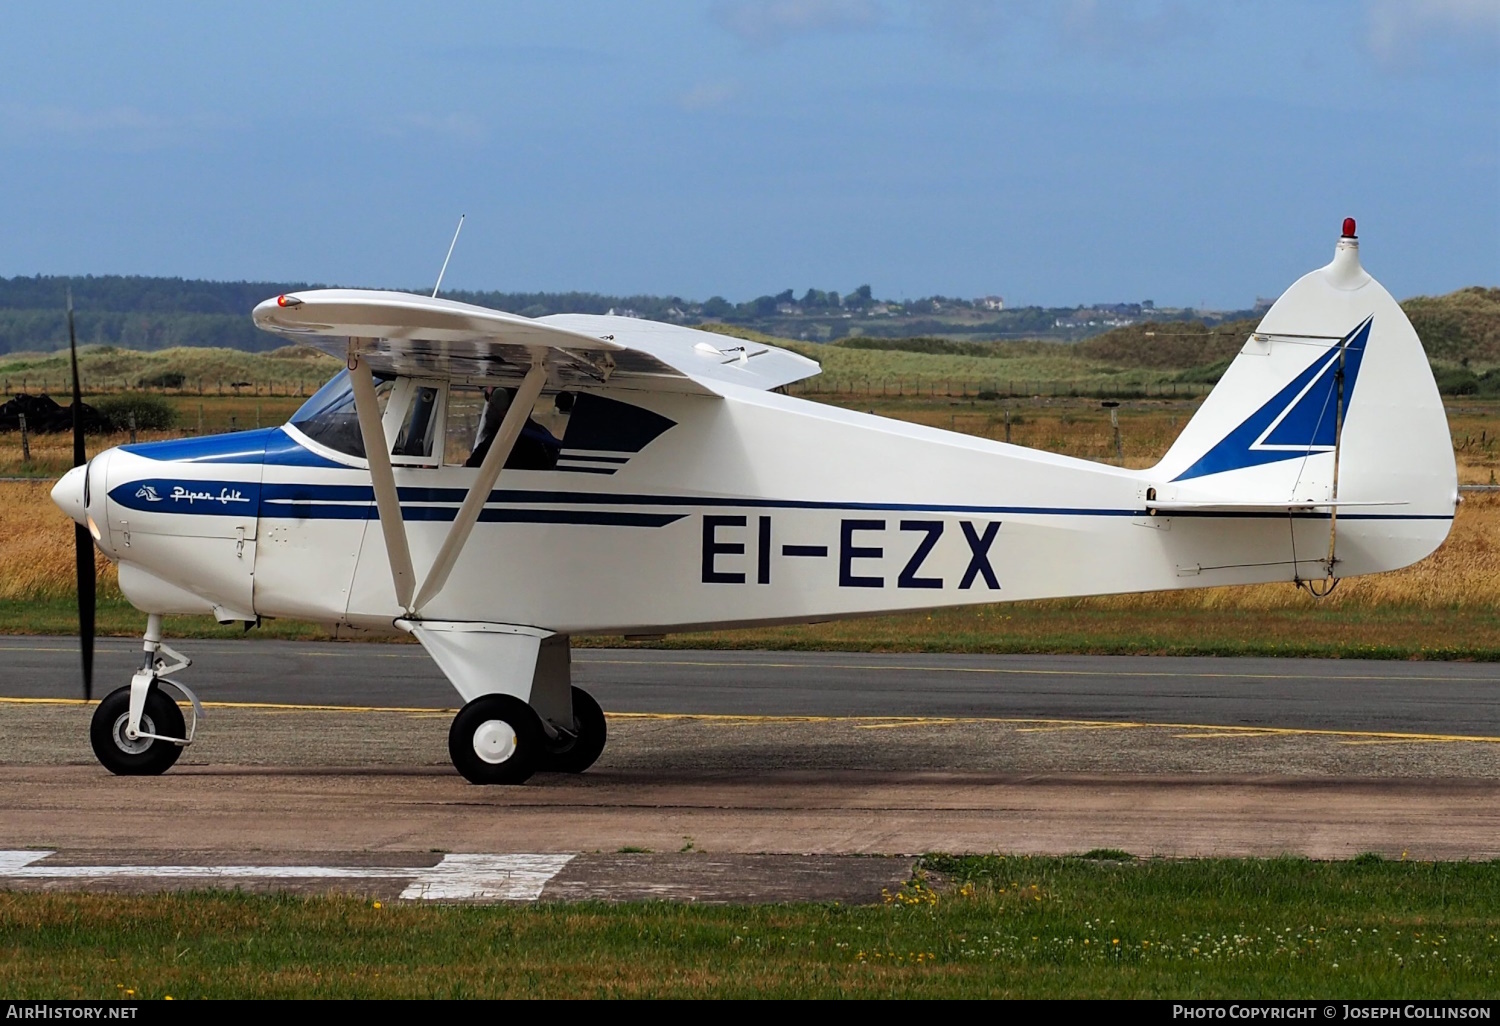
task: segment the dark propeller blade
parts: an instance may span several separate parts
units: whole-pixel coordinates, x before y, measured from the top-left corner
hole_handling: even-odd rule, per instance
[[[79,619],[79,632],[82,661],[84,699],[91,699],[96,615],[96,572],[93,540],[88,529],[82,525],[75,525],[75,547]],[[87,464],[80,378],[78,368],[72,297],[70,289],[67,298],[67,321],[69,336],[72,379],[73,467],[83,466]],[[87,506],[88,488],[85,483],[85,506]]]

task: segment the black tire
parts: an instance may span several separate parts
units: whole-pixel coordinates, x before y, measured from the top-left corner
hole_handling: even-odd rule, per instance
[[[581,773],[591,767],[604,750],[607,740],[607,725],[603,711],[595,699],[587,692],[577,687],[572,687],[571,694],[574,723],[574,736],[561,735],[557,740],[547,739],[538,769],[553,772]]]
[[[113,774],[125,776],[160,775],[176,762],[184,747],[155,739],[143,739],[132,742],[125,738],[124,732],[129,713],[130,687],[124,686],[111,693],[100,702],[92,719],[90,734],[93,750],[101,764]],[[185,737],[186,726],[181,709],[156,686],[148,692],[142,716],[141,727],[145,732],[172,737]]]
[[[456,716],[450,729],[449,750],[453,764],[466,779],[475,784],[521,784],[532,775],[542,754],[545,735],[540,719],[527,703],[508,695],[483,695],[466,704]]]

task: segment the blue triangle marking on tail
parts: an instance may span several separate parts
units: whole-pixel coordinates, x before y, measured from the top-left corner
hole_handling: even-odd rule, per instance
[[[1178,481],[1266,464],[1332,450],[1336,440],[1335,390],[1341,350],[1344,362],[1344,408],[1350,404],[1373,318],[1369,317],[1313,363],[1174,480]]]

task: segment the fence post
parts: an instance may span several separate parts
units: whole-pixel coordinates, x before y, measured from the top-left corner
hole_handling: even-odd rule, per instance
[[[202,436],[204,432],[204,405],[200,403],[198,407],[198,422],[197,435]]]
[[[29,436],[25,414],[19,414],[18,417],[22,448],[23,464],[29,464],[31,460],[29,441]]]
[[[130,410],[128,417],[128,424],[131,444],[136,444],[137,440],[137,424],[136,413]]]

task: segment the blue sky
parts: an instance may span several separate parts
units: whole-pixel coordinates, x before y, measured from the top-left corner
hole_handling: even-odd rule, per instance
[[[1154,299],[1159,304],[1241,308],[1328,259],[1342,217],[1358,217],[1366,264],[1398,297],[1500,282],[1500,0],[1344,0],[1223,4],[1070,0],[658,0],[652,3],[40,4],[9,8],[0,57],[0,274],[131,273],[417,287],[434,278],[459,213],[469,216],[445,284],[465,288],[728,296],[869,284],[882,296],[1002,294],[1012,304]]]

